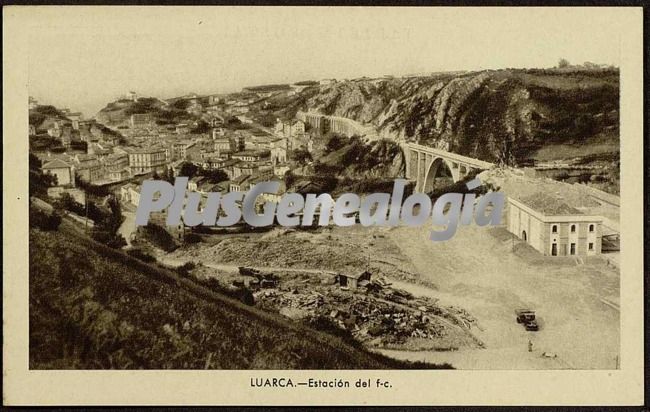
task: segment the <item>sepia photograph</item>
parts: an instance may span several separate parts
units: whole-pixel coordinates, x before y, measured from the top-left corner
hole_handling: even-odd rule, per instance
[[[462,371],[525,372],[527,377],[570,370],[617,373],[637,352],[622,350],[621,301],[643,302],[621,279],[640,285],[643,275],[635,254],[644,251],[624,227],[641,227],[642,215],[622,212],[626,201],[634,209],[643,196],[641,163],[627,162],[623,149],[641,153],[643,143],[636,124],[623,125],[627,110],[640,126],[640,108],[624,102],[625,64],[641,66],[641,54],[632,58],[620,28],[642,11],[548,8],[222,7],[14,7],[4,8],[4,19],[21,31],[17,83],[25,100],[5,100],[21,117],[11,138],[18,142],[16,152],[5,152],[4,170],[20,163],[22,181],[4,181],[22,194],[20,230],[25,233],[20,296],[26,309],[21,342],[29,372],[135,370],[243,371],[241,390],[329,389],[328,394],[366,386],[389,395],[397,383],[384,373],[458,373]],[[335,371],[375,371],[374,375],[338,375]],[[640,322],[632,327],[639,338],[644,331]],[[311,375],[286,375],[299,370],[310,370]],[[631,78],[627,88],[644,89]]]

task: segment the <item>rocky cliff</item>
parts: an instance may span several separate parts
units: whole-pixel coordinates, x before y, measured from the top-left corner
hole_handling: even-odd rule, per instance
[[[593,143],[597,143],[604,153],[618,152],[619,136],[619,74],[617,69],[551,69],[547,70],[507,70],[442,74],[420,77],[352,80],[309,88],[295,98],[297,104],[290,107],[350,118],[376,127],[381,136],[395,140],[414,141],[489,161],[523,165],[548,157],[563,158],[562,147],[568,145],[578,148],[578,155],[594,155]],[[558,146],[558,153],[549,153],[549,147]],[[543,156],[538,152],[544,148]]]

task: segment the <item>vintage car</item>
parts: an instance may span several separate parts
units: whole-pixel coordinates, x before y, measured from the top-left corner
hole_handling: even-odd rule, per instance
[[[518,309],[515,311],[517,323],[523,324],[527,331],[538,331],[539,327],[536,318],[535,311],[528,309]]]

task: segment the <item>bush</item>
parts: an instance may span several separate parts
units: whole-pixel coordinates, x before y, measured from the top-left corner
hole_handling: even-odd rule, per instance
[[[186,262],[186,263],[176,268],[175,269],[175,270],[180,276],[187,277],[189,276],[191,271],[195,269],[197,265],[193,262]]]
[[[149,223],[148,225],[143,227],[142,232],[143,237],[157,247],[158,247],[166,252],[170,252],[178,248],[178,246],[172,235],[164,228],[160,226],[155,224]]]
[[[153,256],[143,251],[142,249],[138,248],[135,248],[127,250],[127,254],[135,258],[144,262],[151,263],[156,262],[156,258]]]
[[[61,216],[56,212],[48,213],[40,210],[34,207],[30,207],[29,212],[29,223],[30,227],[35,227],[45,231],[53,231],[57,230],[62,220]]]
[[[184,240],[186,244],[193,244],[200,243],[202,240],[201,236],[198,235],[194,233],[189,233],[184,236]]]

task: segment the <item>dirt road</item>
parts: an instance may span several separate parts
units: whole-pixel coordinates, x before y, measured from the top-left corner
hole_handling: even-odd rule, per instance
[[[417,360],[448,361],[458,368],[497,369],[539,369],[552,368],[611,369],[616,368],[619,345],[619,276],[617,271],[604,264],[591,264],[577,265],[573,262],[542,259],[526,246],[513,241],[503,228],[461,227],[454,238],[446,242],[433,243],[427,239],[428,229],[426,225],[418,228],[399,227],[389,231],[389,237],[412,262],[421,276],[435,283],[439,290],[411,286],[410,291],[415,294],[426,294],[440,299],[441,303],[465,308],[477,318],[481,330],[473,332],[486,343],[487,349],[452,352],[391,354],[399,357]],[[537,310],[540,327],[539,332],[528,332],[515,321],[514,309],[527,307]],[[542,358],[542,352],[557,354],[557,358]],[[533,352],[528,352],[528,339],[533,342]]]
[[[335,272],[325,270],[305,268],[285,267],[261,266],[247,266],[264,272],[284,272],[303,273],[307,273],[319,275],[324,274],[335,274]],[[211,262],[200,262],[203,266],[226,272],[235,273],[239,273],[239,265],[210,263]],[[185,260],[173,258],[165,255],[160,255],[156,257],[159,262],[168,266],[178,267],[192,260],[189,259]]]

